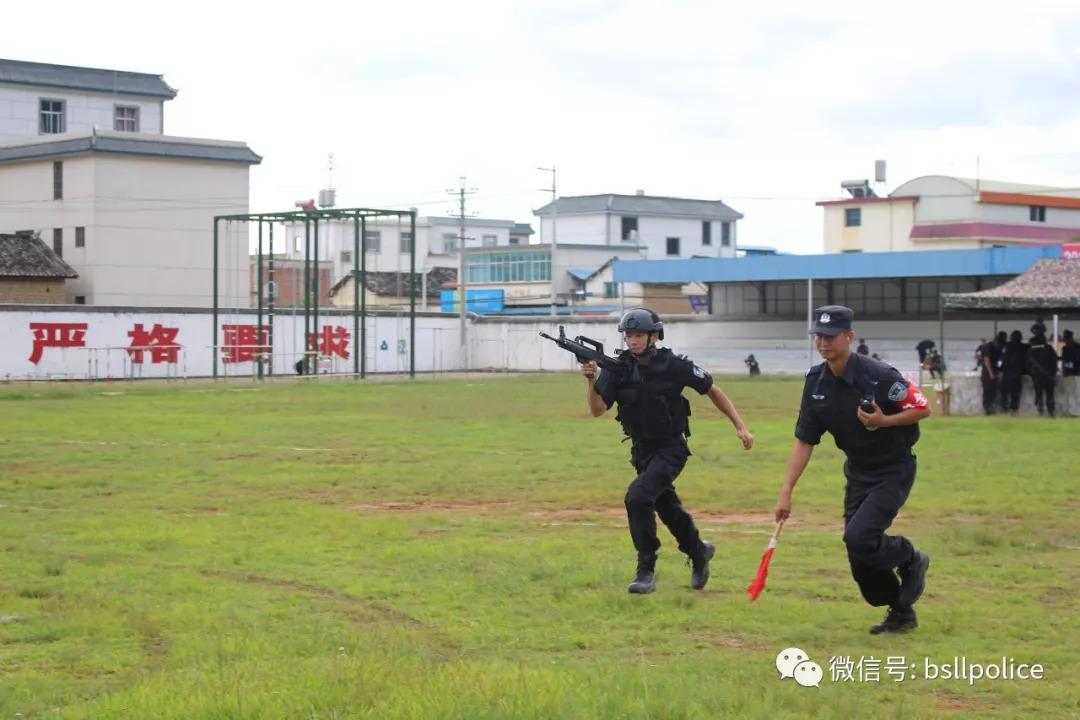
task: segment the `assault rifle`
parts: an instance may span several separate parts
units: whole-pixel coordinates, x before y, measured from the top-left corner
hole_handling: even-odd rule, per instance
[[[617,358],[610,357],[605,354],[603,344],[595,340],[582,336],[578,336],[571,340],[565,336],[565,326],[559,325],[559,334],[557,338],[542,332],[538,335],[554,342],[561,348],[574,354],[580,363],[593,362],[603,369],[615,372],[619,371],[625,367]]]

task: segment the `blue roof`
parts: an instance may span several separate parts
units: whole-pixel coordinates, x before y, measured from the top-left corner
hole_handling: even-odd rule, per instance
[[[740,258],[712,258],[665,260],[615,260],[612,277],[615,282],[660,283],[772,281],[785,280],[1002,275],[1017,275],[1027,270],[1041,258],[1061,258],[1061,245],[1026,247],[804,255],[751,256]]]
[[[587,280],[595,271],[595,269],[569,269],[567,272],[576,278],[583,281]]]
[[[556,308],[556,315],[584,315],[607,314],[617,312],[621,309],[621,305],[578,305],[573,308],[561,305]],[[550,305],[504,307],[501,311],[482,314],[489,315],[550,315]]]

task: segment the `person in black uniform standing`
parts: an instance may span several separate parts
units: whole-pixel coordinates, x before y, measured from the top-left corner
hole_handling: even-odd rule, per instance
[[[1015,415],[1018,411],[1022,387],[1022,377],[1028,371],[1027,362],[1028,345],[1022,341],[1022,335],[1019,330],[1015,330],[1010,333],[1008,342],[1005,346],[1002,358],[1002,377],[1000,385],[1000,395],[1002,411],[1008,411]]]
[[[1044,397],[1046,406],[1046,412],[1052,419],[1055,415],[1055,388],[1058,360],[1057,352],[1047,341],[1044,330],[1033,329],[1035,333],[1031,339],[1027,356],[1028,360],[1028,371],[1032,378],[1035,397],[1035,403],[1039,416],[1044,416]]]
[[[674,482],[691,454],[688,448],[690,405],[681,392],[687,387],[709,397],[715,406],[730,419],[744,448],[750,450],[754,439],[731,402],[707,373],[684,356],[676,356],[669,348],[657,348],[655,342],[664,338],[663,324],[656,314],[644,308],[633,308],[623,315],[618,326],[628,349],[619,352],[620,370],[599,372],[595,363],[581,363],[581,371],[586,379],[586,398],[591,414],[600,418],[613,404],[618,403],[618,419],[627,437],[632,440],[631,462],[638,474],[629,486],[624,500],[632,539],[638,558],[635,580],[628,587],[629,593],[646,594],[655,590],[655,565],[660,542],[657,536],[656,518],[657,514],[677,540],[680,551],[687,555],[692,566],[691,587],[698,590],[703,589],[709,578],[709,562],[715,553],[715,546],[701,540],[692,518],[683,506],[674,488]]]
[[[985,415],[994,415],[1000,376],[999,367],[1006,339],[1005,332],[999,332],[993,340],[984,344],[980,349],[980,376],[983,393],[983,404]]]
[[[1061,352],[1061,364],[1063,376],[1071,376],[1080,375],[1080,345],[1077,344],[1074,338],[1074,334],[1072,330],[1065,330],[1063,336],[1064,342]]]
[[[906,537],[885,534],[910,493],[915,479],[916,459],[911,449],[919,438],[918,422],[931,414],[926,396],[914,385],[909,383],[891,366],[851,352],[853,311],[845,306],[826,306],[816,309],[812,331],[818,352],[826,361],[808,370],[795,431],[795,442],[775,510],[777,523],[791,516],[793,490],[823,434],[828,431],[847,458],[845,463],[844,536],[852,574],[866,602],[875,607],[890,607],[884,621],[870,627],[870,633],[897,632],[918,627],[913,606],[923,592],[930,556],[916,549]]]

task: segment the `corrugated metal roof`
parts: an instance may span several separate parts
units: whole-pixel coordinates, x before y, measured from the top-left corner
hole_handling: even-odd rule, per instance
[[[1014,275],[1024,272],[1041,258],[1061,258],[1061,245],[1046,245],[1032,247],[832,254],[760,256],[737,258],[720,258],[664,260],[615,261],[613,278],[615,282],[681,283],[694,282],[738,282],[783,280],[966,276],[983,275]]]
[[[262,159],[244,143],[209,140],[202,140],[145,134],[99,131],[90,132],[83,131],[52,136],[37,137],[29,140],[11,142],[0,145],[0,163],[4,163],[53,158],[95,152],[244,163],[249,164],[260,164]]]
[[[557,206],[557,214],[587,214],[602,213],[701,218],[724,220],[738,220],[744,216],[719,200],[707,200],[654,196],[605,194],[603,195],[562,197],[534,211],[537,216],[546,216],[551,214],[553,204]]]
[[[79,275],[39,238],[28,234],[0,234],[0,277],[15,278],[75,278]]]
[[[0,59],[0,83],[52,87],[115,94],[133,95],[171,99],[176,96],[177,91],[166,83],[161,75],[93,68],[60,65]]]

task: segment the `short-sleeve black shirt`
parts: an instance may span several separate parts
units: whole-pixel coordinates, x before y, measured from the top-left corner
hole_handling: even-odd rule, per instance
[[[664,367],[669,379],[674,382],[680,391],[688,387],[703,395],[707,393],[714,383],[711,375],[684,356],[673,355],[669,349],[663,348],[656,353],[668,353],[667,361],[638,366],[638,371],[643,381],[647,381],[652,373],[656,372],[653,368]],[[632,382],[628,373],[619,374],[602,370],[594,386],[594,390],[603,400],[608,408],[612,407],[618,396],[618,392]],[[634,362],[628,352],[623,352],[619,358],[627,362]]]
[[[853,466],[867,468],[881,467],[910,457],[912,447],[919,438],[918,424],[869,430],[858,420],[857,409],[863,399],[874,399],[886,416],[898,413],[909,395],[910,385],[895,368],[869,357],[851,353],[843,376],[834,376],[825,363],[812,367],[806,376],[795,434],[795,438],[812,445],[817,445],[825,432],[832,434],[837,447],[845,453]]]

